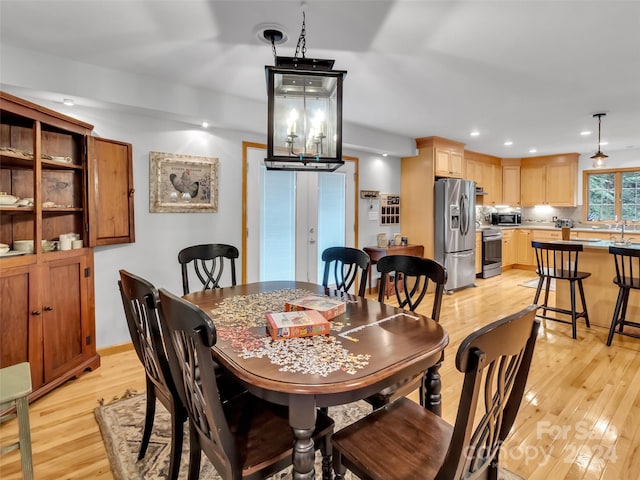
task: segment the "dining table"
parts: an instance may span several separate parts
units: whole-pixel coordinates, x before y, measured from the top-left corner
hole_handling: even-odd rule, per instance
[[[292,459],[294,479],[314,479],[314,450],[311,436],[315,425],[317,409],[351,403],[368,397],[388,387],[423,373],[420,403],[435,413],[441,414],[441,382],[438,370],[443,351],[449,340],[448,335],[439,323],[426,316],[398,308],[392,305],[335,291],[313,283],[294,281],[267,281],[201,291],[188,294],[184,298],[202,309],[215,324],[217,340],[212,353],[218,364],[237,379],[251,393],[267,401],[288,406],[290,423],[295,437]],[[309,295],[337,297],[346,303],[345,313],[331,318],[330,334],[286,339],[271,339],[266,330],[266,313],[285,311],[286,302]]]

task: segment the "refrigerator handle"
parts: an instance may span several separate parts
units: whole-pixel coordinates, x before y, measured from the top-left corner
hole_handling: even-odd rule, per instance
[[[469,222],[468,207],[468,198],[466,194],[463,194],[461,198],[461,232],[464,236],[468,233]]]

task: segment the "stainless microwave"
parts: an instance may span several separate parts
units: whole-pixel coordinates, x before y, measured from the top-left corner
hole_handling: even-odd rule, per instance
[[[491,214],[491,225],[521,225],[521,214],[517,212],[496,212]]]

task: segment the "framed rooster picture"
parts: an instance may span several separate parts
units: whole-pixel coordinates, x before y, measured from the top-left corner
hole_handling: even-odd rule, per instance
[[[218,158],[205,157],[157,152],[150,152],[150,213],[179,213],[218,212],[218,173],[219,163]]]

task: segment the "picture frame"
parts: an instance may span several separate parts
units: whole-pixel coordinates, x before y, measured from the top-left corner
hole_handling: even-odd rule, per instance
[[[150,152],[149,197],[149,209],[151,213],[185,213],[218,212],[218,188],[219,162],[218,158],[159,152]]]

